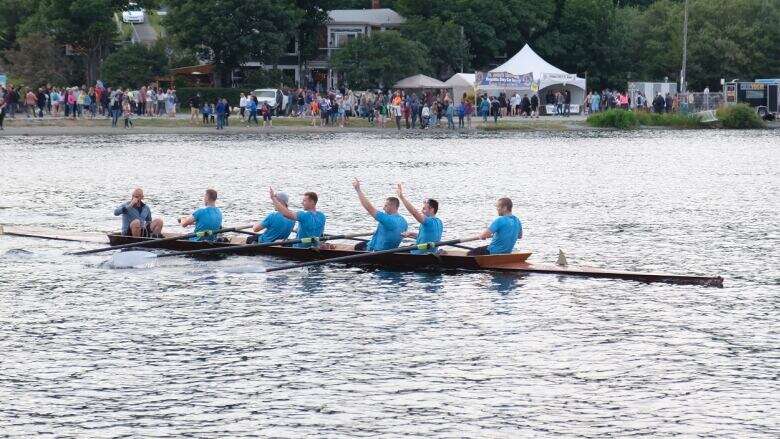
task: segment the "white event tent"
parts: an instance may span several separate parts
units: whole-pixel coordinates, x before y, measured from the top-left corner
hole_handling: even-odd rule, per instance
[[[571,94],[572,113],[579,112],[580,106],[584,103],[586,92],[586,80],[577,76],[566,72],[552,65],[539,56],[527,43],[518,53],[501,65],[490,71],[490,73],[509,73],[515,75],[520,75],[532,73],[534,83],[538,85],[538,94],[541,102],[545,104],[545,98],[548,92],[553,92],[568,90]],[[512,92],[523,92],[520,90],[508,90]],[[478,84],[476,88],[483,89]]]
[[[452,89],[453,101],[456,105],[460,103],[462,99],[463,93],[473,94],[475,89],[475,74],[463,73],[456,73],[444,83],[447,87]]]

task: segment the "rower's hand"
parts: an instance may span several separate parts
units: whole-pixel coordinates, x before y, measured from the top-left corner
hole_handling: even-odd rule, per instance
[[[275,200],[275,192],[273,188],[271,187],[269,187],[269,193],[271,200]]]
[[[398,183],[397,186],[397,196],[398,194],[399,198],[403,198],[404,196],[403,191],[403,187],[401,183]]]
[[[356,177],[352,183],[353,187],[356,191],[360,191],[361,189],[361,183]]]

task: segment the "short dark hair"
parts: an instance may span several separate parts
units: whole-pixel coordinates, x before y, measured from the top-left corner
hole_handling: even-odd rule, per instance
[[[388,197],[387,199],[396,209],[400,207],[400,202],[398,198],[394,197]]]
[[[434,213],[436,213],[438,212],[439,204],[437,200],[430,198],[426,200],[426,202],[431,209],[433,209]]]
[[[503,197],[498,200],[499,207],[500,206],[505,207],[508,211],[512,211],[513,205],[511,199],[507,197]]]
[[[306,197],[313,201],[316,205],[318,201],[318,195],[314,192],[305,192],[304,195]]]
[[[210,201],[216,201],[218,196],[217,193],[217,191],[213,189],[207,189],[206,191],[206,195]]]

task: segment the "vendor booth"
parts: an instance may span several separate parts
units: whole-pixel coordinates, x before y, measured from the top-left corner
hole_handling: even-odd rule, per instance
[[[464,93],[468,95],[475,95],[475,74],[461,73],[456,73],[444,83],[446,87],[452,89],[453,100],[456,105],[460,104]]]
[[[515,93],[524,94],[538,93],[541,104],[541,114],[554,114],[555,110],[554,102],[548,102],[556,93],[568,91],[571,96],[570,113],[579,113],[584,103],[586,92],[586,80],[574,74],[570,74],[550,64],[533,51],[527,43],[519,52],[503,64],[492,70],[483,74],[478,73],[476,79],[476,87],[478,91],[492,95],[497,95],[503,91],[508,97]]]
[[[426,75],[419,74],[399,80],[392,88],[399,89],[416,91],[429,90],[435,90],[448,88],[445,83],[437,79],[426,76]]]

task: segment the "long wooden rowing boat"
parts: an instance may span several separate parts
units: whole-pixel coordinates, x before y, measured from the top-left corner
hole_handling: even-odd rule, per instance
[[[387,254],[356,262],[357,265],[370,265],[389,268],[417,270],[469,270],[526,273],[539,273],[586,277],[619,279],[643,282],[656,282],[723,287],[723,277],[696,276],[661,273],[618,271],[589,267],[563,267],[555,265],[528,264],[527,260],[531,253],[516,253],[505,255],[469,256],[463,251],[448,250],[446,254],[438,255],[429,254],[421,255],[406,253]],[[354,250],[352,246],[335,244],[330,248],[315,249],[275,246],[243,249],[230,254],[250,256],[270,256],[299,261],[319,260],[362,253]],[[152,247],[169,250],[183,251],[235,246],[240,244],[225,242],[211,242],[180,240],[159,243]],[[109,243],[113,246],[146,241],[148,238],[138,238],[116,234],[108,234]]]

